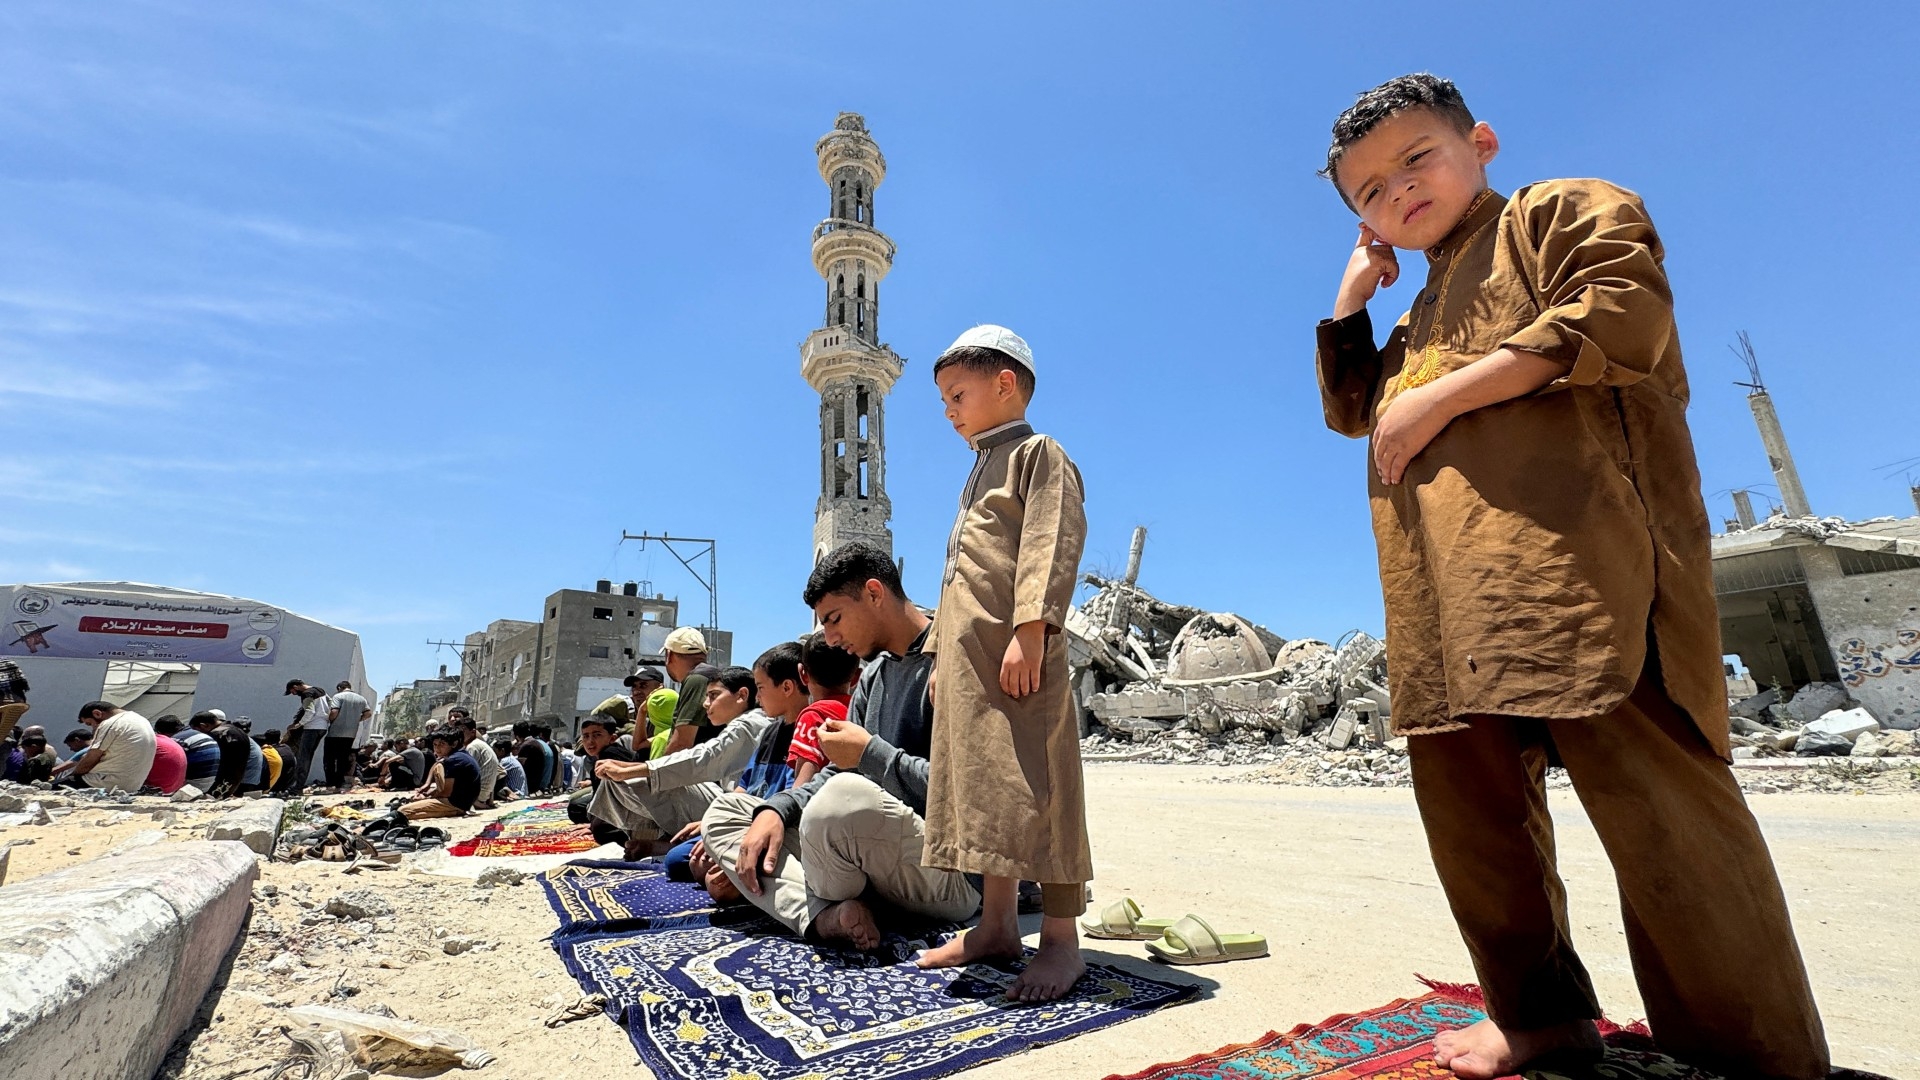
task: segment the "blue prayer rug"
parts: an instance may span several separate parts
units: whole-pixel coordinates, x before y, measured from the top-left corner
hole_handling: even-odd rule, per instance
[[[578,860],[538,875],[560,924],[557,934],[622,931],[705,920],[716,910],[707,891],[693,883],[670,881],[655,860],[643,863],[596,860]]]
[[[643,1062],[662,1080],[733,1077],[761,1080],[927,1080],[1102,1028],[1195,998],[1199,987],[1160,982],[1104,965],[1093,965],[1070,997],[1043,1006],[1008,1003],[1001,995],[1017,974],[1019,965],[922,971],[911,964],[918,950],[945,938],[939,932],[919,941],[892,936],[872,955],[807,943],[762,917],[735,927],[695,923],[623,932],[555,935],[554,946],[585,991],[607,995],[609,1015],[626,1028]]]

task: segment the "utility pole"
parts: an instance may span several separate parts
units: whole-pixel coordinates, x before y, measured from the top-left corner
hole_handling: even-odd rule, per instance
[[[640,540],[642,550],[649,541],[658,542],[709,592],[709,613],[707,623],[701,630],[718,630],[717,579],[717,541],[709,538],[693,538],[647,533],[635,534],[622,530],[621,542]],[[703,554],[707,557],[707,572],[704,578],[693,561]],[[704,546],[691,548],[689,554],[683,554],[676,544]]]
[[[1740,331],[1737,336],[1739,344],[1731,348],[1747,367],[1751,381],[1735,384],[1749,388],[1749,401],[1787,515],[1793,517],[1809,517],[1812,512],[1771,397],[1762,381],[1756,354],[1747,331]]]

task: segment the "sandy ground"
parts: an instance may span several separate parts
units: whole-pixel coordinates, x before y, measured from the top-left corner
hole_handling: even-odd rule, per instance
[[[1130,894],[1150,913],[1202,913],[1222,931],[1259,930],[1271,937],[1271,959],[1173,971],[1147,962],[1135,942],[1089,942],[1094,957],[1204,988],[1202,1000],[973,1071],[980,1080],[1046,1075],[1071,1080],[1125,1072],[1421,992],[1414,973],[1463,982],[1473,978],[1428,861],[1409,790],[1313,789],[1208,782],[1217,768],[1091,764],[1088,787],[1097,865],[1096,904]],[[556,924],[535,883],[482,891],[468,881],[395,871],[346,875],[335,864],[265,864],[253,923],[226,982],[210,1001],[209,1025],[164,1076],[216,1080],[277,1059],[284,1046],[275,1014],[290,1005],[325,1001],[349,1009],[382,1002],[404,1017],[465,1032],[499,1055],[484,1075],[509,1080],[580,1076],[602,1071],[645,1076],[623,1032],[599,1017],[548,1030],[541,1020],[579,995],[543,938]],[[1781,794],[1752,797],[1780,865],[1838,1063],[1914,1077],[1920,1041],[1905,1007],[1920,997],[1920,941],[1909,916],[1911,890],[1920,877],[1920,794]],[[1553,794],[1577,939],[1611,1015],[1638,1016],[1610,870],[1578,804],[1567,791]],[[95,855],[153,823],[140,820],[100,828],[107,812],[88,810],[47,828],[9,829],[0,841],[33,834],[36,844],[15,849],[11,881]],[[338,921],[314,911],[338,892],[366,888],[392,903],[394,914],[365,922]],[[438,932],[473,938],[477,949],[447,956]],[[454,823],[456,839],[478,830],[479,818]],[[170,830],[179,839],[195,831],[185,819]]]

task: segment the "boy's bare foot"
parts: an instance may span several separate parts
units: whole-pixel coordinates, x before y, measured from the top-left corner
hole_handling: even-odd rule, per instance
[[[1018,959],[1024,954],[1017,927],[1010,933],[1004,930],[992,930],[983,924],[960,934],[943,945],[922,952],[916,960],[917,967],[924,969],[964,966],[975,963]]]
[[[850,899],[828,906],[812,921],[811,928],[822,940],[831,943],[849,945],[860,951],[870,951],[879,945],[881,937],[877,924],[870,910],[859,899]]]
[[[1057,1000],[1067,995],[1087,970],[1076,940],[1049,942],[1043,937],[1040,947],[1023,972],[1004,993],[1008,999],[1031,1003]]]
[[[1598,1056],[1604,1047],[1593,1021],[1582,1021],[1533,1030],[1504,1030],[1489,1018],[1461,1030],[1440,1033],[1435,1040],[1435,1062],[1465,1080],[1489,1080],[1518,1073],[1523,1067],[1549,1054],[1565,1051]]]

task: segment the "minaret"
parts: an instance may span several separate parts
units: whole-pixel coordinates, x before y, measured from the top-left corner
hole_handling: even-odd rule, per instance
[[[824,323],[801,344],[801,374],[821,396],[821,494],[817,504],[813,543],[814,561],[849,541],[865,541],[891,554],[890,502],[885,493],[883,399],[902,372],[904,361],[878,339],[879,284],[891,268],[895,245],[874,227],[874,192],[885,176],[885,161],[859,114],[840,113],[833,130],[816,142],[819,171],[830,192],[829,216],[813,230],[812,258],[827,287]]]

